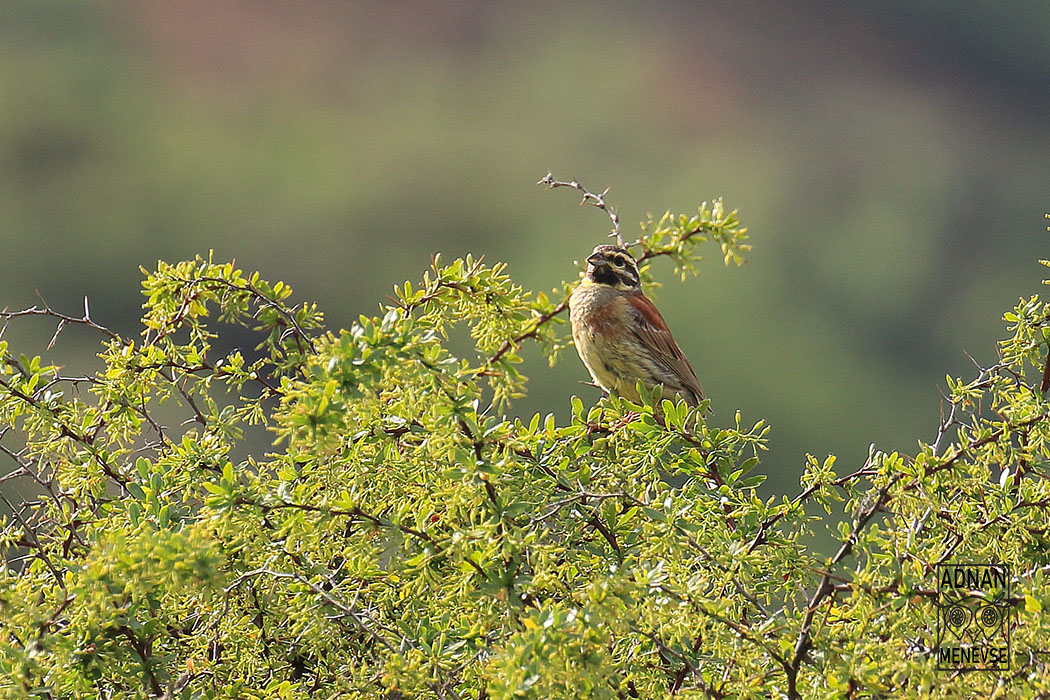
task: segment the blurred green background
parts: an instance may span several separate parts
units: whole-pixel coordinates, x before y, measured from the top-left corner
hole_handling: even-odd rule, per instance
[[[294,286],[297,300],[317,300],[334,329],[377,310],[394,283],[418,279],[436,250],[449,258],[470,252],[506,262],[519,284],[546,291],[577,274],[575,265],[609,229],[601,212],[577,209],[574,193],[545,191],[533,183],[548,171],[609,192],[629,235],[647,212],[694,211],[699,202],[721,195],[750,228],[755,249],[743,269],[724,268],[714,247],[697,280],[675,283],[669,265],[655,269],[665,285],[656,299],[714,401],[715,421],[767,419],[774,427],[764,467],[775,489],[794,494],[805,453],[838,453],[843,470],[861,463],[872,440],[882,449],[913,450],[917,438],[933,438],[944,373],[972,375],[965,350],[984,363],[994,362],[1003,311],[1038,288],[1046,246],[1047,167],[1050,162],[1050,3],[893,0],[865,3],[795,0],[719,2],[427,2],[285,1],[71,3],[66,0],[4,0],[0,16],[0,308],[36,304],[35,289],[54,307],[77,314],[88,294],[94,319],[126,334],[138,333],[140,266],[208,252]],[[574,355],[549,370],[533,351],[531,395],[513,410],[567,412],[570,394],[597,399]],[[43,351],[55,327],[26,321],[8,330],[8,339],[31,354]],[[52,356],[88,367],[96,337],[70,330]]]

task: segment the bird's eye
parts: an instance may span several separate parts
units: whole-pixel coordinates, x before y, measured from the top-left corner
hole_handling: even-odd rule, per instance
[[[625,259],[621,256],[614,256],[610,258],[610,262],[616,267],[621,268],[625,266]]]

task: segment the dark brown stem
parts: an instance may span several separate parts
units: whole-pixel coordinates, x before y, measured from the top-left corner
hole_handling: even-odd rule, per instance
[[[512,349],[518,349],[524,340],[537,337],[539,329],[568,308],[568,296],[556,306],[548,312],[539,317],[533,327],[528,331],[514,338],[508,340],[491,356],[487,360],[485,366],[487,368],[499,360],[508,352]]]
[[[628,246],[623,240],[620,230],[620,222],[616,211],[607,205],[603,197],[608,193],[609,187],[600,193],[594,193],[589,191],[576,180],[566,181],[559,181],[555,179],[552,173],[548,173],[536,183],[550,188],[567,187],[578,190],[584,195],[580,205],[589,204],[605,212],[610,218],[613,224],[613,230],[609,237],[615,237],[619,246],[626,250]]]

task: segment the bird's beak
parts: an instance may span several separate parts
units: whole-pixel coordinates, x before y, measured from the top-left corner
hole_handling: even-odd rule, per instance
[[[599,253],[593,253],[585,260],[589,263],[593,265],[604,265],[605,261],[604,257]]]

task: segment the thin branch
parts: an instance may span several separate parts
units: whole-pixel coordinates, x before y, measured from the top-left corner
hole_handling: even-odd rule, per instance
[[[386,638],[371,628],[365,621],[364,617],[350,606],[331,595],[327,590],[298,574],[261,568],[240,575],[223,590],[228,595],[244,581],[259,576],[269,576],[276,579],[290,579],[308,587],[313,592],[353,621],[358,628],[367,635],[384,646],[392,653],[398,653],[398,648]]]
[[[628,246],[622,237],[619,218],[615,210],[606,204],[604,197],[609,191],[609,187],[600,193],[590,192],[580,183],[574,179],[570,181],[560,181],[554,178],[553,173],[549,172],[536,183],[544,185],[549,189],[554,189],[560,187],[568,187],[580,191],[583,195],[580,205],[589,204],[605,212],[611,218],[613,229],[609,236],[615,237],[619,246],[626,250]]]
[[[890,483],[879,489],[878,494],[858,515],[853,528],[836,553],[828,562],[827,569],[808,603],[796,641],[792,658],[784,663],[784,668],[788,678],[788,694],[793,700],[801,697],[797,690],[797,675],[802,661],[805,657],[811,645],[811,634],[813,618],[817,610],[826,598],[836,592],[832,580],[831,570],[851,553],[859,535],[874,515],[888,500],[887,496],[890,486],[899,480],[895,477]]]
[[[638,265],[647,260],[663,256],[671,256],[675,251],[671,249],[655,250],[648,249],[644,246],[645,242],[641,237],[626,246],[629,247],[642,246],[643,250],[642,254],[635,259]],[[693,237],[704,233],[705,229],[705,225],[703,224],[698,227],[688,232],[681,236],[680,240],[685,241]]]
[[[669,691],[672,696],[680,690],[683,683],[690,673],[690,664],[684,662],[681,668],[675,675],[672,681]],[[692,648],[692,653],[695,654],[699,651],[702,643],[702,635],[698,634],[695,639]]]
[[[1041,382],[1040,385],[1040,393],[1045,395],[1048,389],[1050,389],[1050,348],[1048,348],[1047,358],[1045,364]]]
[[[347,509],[330,508],[316,505],[287,502],[272,504],[266,504],[239,497],[233,502],[237,505],[245,505],[258,508],[267,513],[274,510],[290,509],[321,514],[331,516],[342,516],[370,523],[375,527],[389,528],[396,529],[403,533],[425,541],[431,544],[435,543],[434,539],[425,532],[394,521],[384,519],[369,513],[358,507]]]
[[[43,301],[43,307],[35,306],[17,312],[0,311],[0,320],[8,321],[14,318],[26,316],[45,316],[59,320],[59,327],[52,340],[53,344],[64,324],[75,324],[84,325],[100,332],[114,340],[122,340],[118,334],[95,322],[89,317],[86,297],[85,299],[85,315],[79,318],[58,312],[54,310]]]
[[[596,512],[593,512],[587,522],[598,531],[615,552],[619,563],[622,564],[624,559],[623,553],[618,543],[614,533],[601,521]]]
[[[599,502],[609,499],[622,499],[626,501],[636,502],[636,499],[624,492],[604,493],[594,493],[581,491],[572,495],[549,504],[549,509],[541,515],[535,516],[530,519],[530,525],[538,524],[552,517],[564,507],[580,501],[593,500]]]
[[[51,573],[54,581],[64,590],[66,589],[64,580],[46,553],[45,547],[40,543],[37,531],[23,516],[20,508],[16,508],[14,504],[5,496],[2,490],[0,490],[0,500],[5,504],[22,527],[23,531],[23,544],[36,550],[35,556],[44,563]]]
[[[301,355],[316,351],[314,340],[299,324],[295,317],[295,310],[279,302],[268,298],[247,281],[242,287],[226,279],[212,277],[176,278],[188,287],[209,283],[225,287],[233,291],[249,292],[258,306],[258,310],[269,307],[274,309],[279,315],[295,338],[298,350]],[[183,317],[188,310],[188,302],[194,298],[190,294],[174,317],[175,325],[181,322]]]
[[[508,352],[512,349],[520,349],[521,344],[524,340],[537,337],[539,329],[548,323],[555,317],[565,311],[568,307],[569,298],[568,296],[548,312],[538,317],[535,323],[530,330],[504,342],[504,344],[492,355],[488,359],[485,364],[486,369],[490,366],[498,361]]]

